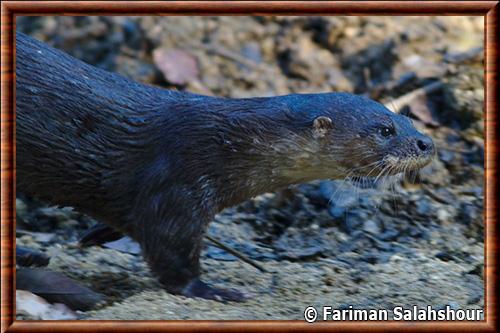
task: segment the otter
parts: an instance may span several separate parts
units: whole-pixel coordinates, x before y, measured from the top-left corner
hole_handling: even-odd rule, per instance
[[[391,175],[421,168],[431,161],[435,151],[432,139],[416,130],[409,118],[391,112],[381,104],[369,99],[347,93],[298,94],[273,97],[234,99],[204,96],[185,92],[167,90],[135,82],[122,76],[96,68],[21,33],[16,34],[16,157],[17,191],[40,198],[54,204],[72,207],[135,239],[141,246],[144,257],[163,286],[169,293],[227,301],[240,301],[246,298],[243,292],[214,287],[200,279],[200,253],[207,226],[217,212],[262,193],[317,179],[343,179],[347,176]]]

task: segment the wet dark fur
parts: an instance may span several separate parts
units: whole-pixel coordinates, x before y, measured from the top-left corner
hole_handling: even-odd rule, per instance
[[[245,99],[225,99],[165,90],[137,83],[118,75],[93,67],[18,32],[16,40],[16,112],[17,190],[46,200],[55,204],[72,206],[131,236],[141,244],[144,255],[156,275],[170,292],[216,299],[239,299],[238,293],[210,287],[198,279],[200,274],[199,257],[204,233],[207,225],[218,211],[261,193],[278,189],[291,184],[321,178],[344,178],[349,171],[380,160],[389,154],[428,158],[414,147],[417,139],[429,139],[415,130],[407,118],[392,113],[376,102],[349,94],[336,93]],[[332,119],[331,128],[314,128],[313,121],[321,115]],[[386,125],[395,127],[397,134],[390,138],[380,136],[379,128]],[[368,169],[354,173],[365,175]]]

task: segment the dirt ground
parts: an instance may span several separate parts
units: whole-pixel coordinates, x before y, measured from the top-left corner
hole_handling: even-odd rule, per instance
[[[139,81],[169,88],[227,97],[269,96],[293,93],[345,91],[368,96],[390,106],[396,104],[399,97],[439,82],[439,88],[409,101],[402,112],[413,118],[417,127],[434,138],[438,153],[432,164],[421,171],[415,183],[403,178],[387,189],[363,188],[347,182],[323,180],[294,186],[284,191],[262,195],[220,213],[209,227],[209,234],[263,266],[269,272],[263,273],[207,242],[202,261],[205,280],[249,293],[253,298],[243,303],[227,303],[169,295],[152,276],[138,251],[117,246],[80,248],[76,242],[96,221],[68,208],[49,207],[19,192],[17,202],[17,244],[41,251],[51,258],[47,268],[66,275],[106,297],[94,310],[75,313],[80,319],[302,319],[306,306],[330,305],[342,309],[347,307],[389,309],[395,306],[431,305],[436,308],[484,309],[484,205],[483,21],[481,17],[392,17],[21,17],[16,20],[18,29],[93,65],[125,75]],[[38,317],[19,312],[18,319],[33,319]]]

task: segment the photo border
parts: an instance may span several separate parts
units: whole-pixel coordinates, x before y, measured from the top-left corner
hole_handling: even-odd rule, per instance
[[[377,332],[423,331],[443,332],[471,331],[496,332],[498,328],[496,288],[498,246],[499,242],[496,209],[498,140],[495,129],[499,130],[497,121],[498,33],[499,1],[168,1],[3,1],[1,5],[1,212],[0,240],[1,244],[1,303],[0,332],[195,332],[207,331],[216,332],[244,331],[265,332],[299,332],[312,331],[323,332],[335,330]],[[14,65],[15,51],[14,42],[15,20],[16,15],[128,15],[132,16],[159,15],[355,15],[438,15],[483,16],[485,20],[485,62],[485,170],[484,191],[485,197],[484,210],[485,232],[485,321],[477,322],[321,322],[311,324],[298,320],[242,321],[230,320],[204,321],[181,320],[157,321],[122,321],[116,320],[94,321],[79,320],[63,321],[15,320],[15,159],[15,97],[14,84],[15,80]]]

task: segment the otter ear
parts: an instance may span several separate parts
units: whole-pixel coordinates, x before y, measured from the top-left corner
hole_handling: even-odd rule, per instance
[[[331,118],[324,116],[320,116],[313,120],[313,134],[315,138],[320,138],[325,136],[333,127]]]

